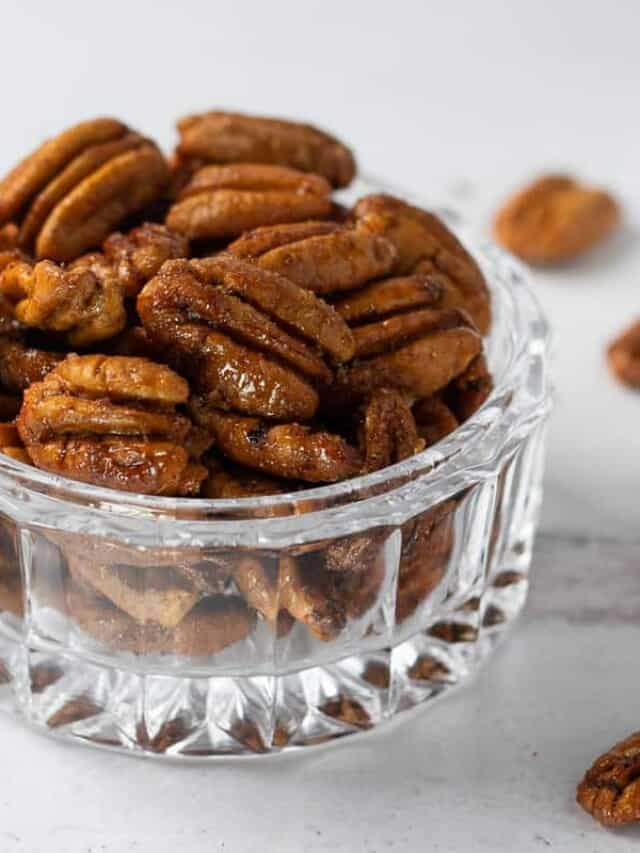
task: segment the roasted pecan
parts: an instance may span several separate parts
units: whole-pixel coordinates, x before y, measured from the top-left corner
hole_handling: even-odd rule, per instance
[[[29,346],[19,337],[0,335],[0,385],[4,390],[18,395],[29,387],[32,383],[42,381],[45,377],[65,356],[60,353],[49,352],[41,349]]]
[[[296,222],[329,216],[331,212],[330,185],[319,175],[310,175],[280,166],[241,163],[227,166],[207,166],[198,171],[182,191],[177,201],[168,212],[166,221],[170,228],[193,240],[231,238],[236,237],[248,229],[280,223]]]
[[[432,446],[455,430],[459,424],[457,419],[449,407],[437,396],[432,396],[416,402],[412,410],[417,427],[418,434],[425,442],[426,447]]]
[[[253,471],[227,463],[223,465],[219,460],[211,458],[206,461],[208,472],[208,477],[202,487],[201,496],[210,498],[223,499],[234,499],[248,497],[256,498],[278,494],[288,491],[287,485],[280,481],[260,475]]]
[[[587,772],[577,789],[577,802],[591,815],[605,826],[613,826],[640,821],[640,732],[635,732],[598,758]]]
[[[374,392],[365,407],[363,421],[360,432],[360,442],[365,460],[364,470],[368,472],[379,470],[409,457],[423,449],[425,443],[419,439],[414,418],[405,398],[396,389],[380,388]]]
[[[336,482],[356,475],[361,470],[362,460],[357,450],[349,445],[341,436],[316,430],[296,423],[274,425],[256,418],[244,417],[216,410],[196,398],[191,398],[190,409],[195,422],[214,435],[219,449],[229,458],[235,462],[277,477],[315,483]]]
[[[581,184],[570,177],[559,175],[548,175],[537,179],[514,196],[497,214],[494,225],[496,239],[510,251],[531,264],[550,264],[570,260],[581,254],[608,235],[620,221],[620,211],[617,203],[607,192]]]
[[[347,323],[353,326],[367,323],[410,311],[425,308],[437,307],[444,291],[436,275],[414,274],[400,277],[391,277],[374,282],[350,294],[334,303],[334,307]]]
[[[257,163],[282,165],[322,175],[333,185],[339,187],[348,185],[354,177],[356,169],[354,158],[349,149],[332,136],[309,125],[274,119],[251,116],[241,114],[213,111],[204,114],[185,117],[178,122],[180,141],[177,151],[180,158],[196,158],[209,163]]]
[[[254,415],[284,420],[312,418],[317,408],[318,395],[312,383],[330,381],[332,373],[314,348],[321,348],[331,359],[346,359],[353,353],[353,337],[343,320],[326,304],[282,277],[267,273],[229,256],[208,259],[167,263],[156,278],[146,285],[138,299],[138,311],[147,333],[155,343],[167,348],[167,357],[177,369],[191,377],[196,389],[206,395],[210,405]]]
[[[251,261],[265,270],[282,274],[302,287],[322,295],[355,289],[389,272],[395,262],[396,252],[392,244],[384,238],[364,230],[336,223],[309,222],[297,224],[258,228],[228,246],[228,252]]]
[[[167,162],[155,146],[114,119],[105,118],[80,123],[48,141],[18,165],[0,184],[0,223],[16,220],[20,223],[19,245],[39,258],[46,258],[60,262],[73,260],[88,250],[97,247],[117,225],[158,198],[166,187],[169,177]]]
[[[125,296],[132,297],[137,295],[144,284],[156,275],[166,260],[187,258],[189,254],[189,243],[186,238],[162,225],[151,223],[145,223],[125,234],[117,232],[109,236],[103,244],[103,252],[114,273]]]
[[[464,371],[482,349],[482,339],[465,315],[455,309],[440,311],[422,309],[355,328],[353,332],[356,340],[356,359],[352,364],[340,369],[337,375],[337,402],[345,397],[364,398],[380,387],[394,388],[414,399],[430,396],[446,386]]]
[[[480,354],[475,357],[464,371],[452,381],[443,394],[444,399],[448,407],[455,415],[459,422],[463,422],[473,415],[489,397],[493,389],[493,381],[484,355]]]
[[[458,308],[466,310],[483,334],[487,333],[491,321],[490,298],[487,286],[479,266],[458,240],[436,215],[415,207],[395,197],[386,195],[373,195],[362,198],[355,206],[353,216],[358,228],[387,238],[395,247],[397,252],[394,270],[395,274],[422,273],[429,275],[442,289],[438,307],[443,309]]]
[[[640,320],[637,320],[608,346],[607,356],[610,369],[619,381],[632,388],[640,389]]]
[[[25,393],[24,402],[16,424],[35,466],[97,485],[148,494],[175,495],[197,494],[207,470],[191,458],[190,449],[202,453],[203,447],[199,432],[194,440],[194,426],[188,418],[175,412],[175,405],[186,402],[188,395],[188,384],[168,368],[143,359],[92,355],[88,356],[70,356],[50,373],[43,382],[33,384]]]
[[[138,622],[107,600],[71,580],[67,585],[66,602],[69,615],[80,628],[97,640],[110,648],[131,651],[137,654],[162,653],[195,656],[213,655],[229,645],[245,638],[252,630],[253,620],[244,602],[238,597],[214,596],[203,598],[174,628],[167,628],[152,622]]]

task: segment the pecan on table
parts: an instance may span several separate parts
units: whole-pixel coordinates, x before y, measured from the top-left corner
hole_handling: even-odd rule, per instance
[[[425,273],[440,285],[442,290],[438,307],[443,309],[458,308],[467,312],[484,335],[488,331],[491,321],[490,295],[483,275],[478,265],[460,242],[438,217],[431,213],[413,206],[395,197],[381,194],[364,197],[355,205],[352,216],[358,228],[385,237],[393,244],[397,251],[394,273],[401,276],[410,273]]]
[[[14,168],[0,183],[0,224],[15,220],[20,228],[17,245],[39,258],[65,262],[73,260],[88,250],[98,247],[111,231],[130,216],[141,211],[161,196],[169,180],[168,164],[156,146],[115,119],[99,118],[75,125],[44,144]]]
[[[337,223],[311,222],[278,225],[259,228],[249,232],[226,248],[229,253],[252,262],[264,270],[282,274],[302,287],[324,296],[335,292],[352,290],[388,273],[395,262],[396,252],[392,244],[383,237],[351,226]]]
[[[178,157],[183,161],[194,159],[210,163],[239,163],[276,164],[322,175],[334,186],[341,187],[348,185],[354,177],[356,169],[354,158],[350,150],[332,136],[309,125],[269,118],[217,111],[185,117],[178,122],[180,140],[177,150]]]
[[[598,758],[587,772],[577,788],[577,801],[588,813],[605,826],[615,826],[640,821],[640,732],[635,732]]]
[[[186,402],[189,392],[187,383],[167,367],[143,359],[112,356],[68,356],[43,381],[32,385],[25,393],[23,405],[17,420],[19,433],[35,465],[51,472],[96,485],[147,494],[177,496],[196,495],[208,472],[196,459],[208,443],[186,416],[176,413],[175,406]]]
[[[280,166],[241,163],[227,166],[212,165],[201,168],[182,190],[166,217],[167,226],[193,240],[233,238],[252,228],[280,223],[286,223],[326,217],[331,214],[330,186],[324,178]]]
[[[640,389],[640,320],[637,320],[608,346],[607,355],[609,367],[618,380],[631,388]]]
[[[616,201],[607,193],[580,183],[568,176],[548,175],[537,179],[515,195],[497,214],[494,224],[495,238],[511,252],[531,264],[551,264],[570,260],[578,256],[606,237],[620,221],[620,210]]]
[[[138,312],[150,340],[166,349],[167,357],[176,369],[190,377],[196,390],[214,407],[277,420],[305,420],[313,417],[318,405],[316,385],[330,382],[333,374],[319,353],[336,362],[347,360],[353,353],[353,336],[343,320],[325,303],[283,277],[268,273],[229,255],[199,260],[167,262],[154,279],[146,285],[138,298]]]

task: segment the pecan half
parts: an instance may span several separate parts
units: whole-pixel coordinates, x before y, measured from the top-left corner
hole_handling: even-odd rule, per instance
[[[598,758],[587,772],[577,789],[577,801],[585,810],[605,826],[615,826],[640,820],[640,732],[635,732]]]
[[[483,275],[477,263],[439,218],[430,212],[420,209],[390,195],[373,195],[362,198],[356,205],[352,215],[359,228],[385,237],[396,247],[397,255],[394,270],[395,274],[422,273],[432,276],[443,289],[438,307],[443,309],[458,308],[467,311],[483,334],[489,330],[491,319],[490,295]]]
[[[302,287],[322,295],[355,289],[376,278],[383,276],[391,270],[396,258],[396,253],[392,244],[383,237],[350,226],[335,223],[310,222],[294,225],[282,225],[260,228],[243,236],[228,247],[227,251],[239,257],[246,258],[265,270],[282,274]]]
[[[609,346],[607,350],[608,363],[611,370],[618,380],[631,388],[640,389],[640,321],[639,319],[615,339]]]
[[[163,193],[169,178],[168,166],[162,155],[155,146],[115,119],[103,118],[78,124],[45,143],[17,166],[0,184],[0,223],[14,220],[20,224],[19,245],[39,258],[46,258],[60,262],[72,260],[88,250],[97,247],[118,224],[154,201]]]
[[[19,433],[35,465],[46,470],[97,485],[146,494],[171,495],[197,494],[207,473],[205,468],[190,457],[204,450],[200,435],[194,436],[194,427],[188,418],[175,412],[175,405],[186,402],[188,395],[188,384],[168,368],[143,359],[91,355],[87,356],[70,356],[50,373],[43,382],[33,384],[25,393],[23,405],[17,420]]]
[[[212,111],[204,114],[188,116],[178,122],[180,141],[177,151],[180,158],[195,158],[212,163],[230,163],[245,162],[283,165],[324,176],[333,185],[339,187],[348,185],[354,177],[356,169],[354,158],[349,149],[332,136],[309,125],[275,119],[216,111]]]
[[[13,222],[0,227],[0,253],[9,252],[18,248],[18,243],[19,229]]]
[[[375,471],[406,459],[424,448],[424,442],[419,439],[414,418],[405,398],[396,390],[381,387],[373,393],[366,406],[360,432],[360,442],[365,460],[364,469],[367,472]]]
[[[207,166],[198,171],[182,191],[177,201],[168,212],[166,222],[169,227],[193,240],[236,237],[246,230],[261,226],[327,217],[331,212],[330,185],[319,175],[309,175],[285,167],[244,163],[226,166]]]
[[[514,196],[497,214],[494,225],[496,239],[511,252],[531,264],[550,264],[570,260],[580,255],[607,236],[620,221],[620,210],[616,201],[607,193],[580,183],[568,176],[548,175],[534,181]]]
[[[162,225],[151,223],[144,223],[125,234],[118,232],[110,235],[103,244],[103,252],[115,275],[124,294],[128,297],[136,296],[144,284],[156,275],[166,260],[189,258],[189,243],[186,238]]]
[[[283,420],[311,418],[317,409],[318,397],[313,382],[330,382],[333,375],[315,349],[321,349],[334,359],[348,358],[353,351],[353,338],[344,321],[327,305],[282,277],[264,272],[227,255],[198,261],[167,263],[156,278],[146,285],[138,299],[138,312],[148,334],[155,343],[168,348],[167,355],[176,368],[192,378],[196,389],[207,396],[211,405],[248,414]]]
[[[0,386],[5,390],[18,395],[29,387],[32,383],[41,381],[61,361],[65,358],[64,354],[51,352],[29,346],[17,337],[0,335]]]
[[[374,282],[333,303],[336,310],[351,326],[382,319],[412,310],[437,307],[442,295],[443,289],[436,276],[424,274],[415,274],[399,277],[392,277]]]
[[[249,497],[261,497],[284,493],[289,490],[285,484],[274,479],[257,474],[253,471],[229,464],[224,465],[216,459],[211,458],[206,461],[208,472],[208,477],[202,487],[201,496],[218,499],[233,499]]]

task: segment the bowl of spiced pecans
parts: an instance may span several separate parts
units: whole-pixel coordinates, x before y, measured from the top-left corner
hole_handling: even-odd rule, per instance
[[[113,118],[84,121],[39,146],[0,183],[0,704],[54,735],[132,753],[203,761],[221,756],[266,754],[317,744],[375,727],[458,686],[484,661],[523,607],[541,494],[545,419],[549,410],[548,329],[522,267],[499,249],[455,232],[444,217],[358,177],[354,155],[339,139],[306,124],[211,111],[178,121],[179,142],[169,158],[145,137]]]

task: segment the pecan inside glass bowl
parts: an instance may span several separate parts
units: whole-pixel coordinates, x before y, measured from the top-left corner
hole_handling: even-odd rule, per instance
[[[236,415],[201,408],[209,387],[200,388],[188,411],[196,424],[212,419],[216,440],[236,450],[228,466],[211,465],[202,498],[186,498],[178,487],[161,497],[109,490],[23,465],[18,454],[0,456],[0,545],[0,671],[16,711],[56,735],[128,751],[203,760],[220,755],[266,753],[318,743],[374,727],[466,680],[521,609],[527,593],[527,573],[541,496],[544,423],[549,407],[546,323],[518,265],[493,246],[469,246],[490,287],[492,324],[484,345],[489,369],[455,304],[445,325],[433,325],[428,304],[458,280],[430,270],[399,274],[382,288],[371,286],[355,304],[338,292],[331,298],[347,323],[363,316],[388,325],[388,349],[377,357],[392,378],[395,363],[410,357],[396,347],[395,328],[406,322],[405,306],[416,310],[435,341],[453,334],[469,365],[443,399],[431,399],[414,411],[417,427],[408,433],[404,427],[407,411],[398,389],[379,391],[363,425],[364,455],[353,471],[388,467],[334,483],[327,474],[292,492],[282,465],[242,467],[249,452],[258,457],[271,441],[293,435],[291,425],[264,428],[260,409],[247,405]],[[172,274],[226,275],[236,261],[228,260],[211,269],[170,261]],[[344,371],[342,385],[376,387],[371,378]],[[74,412],[85,403],[77,384],[63,389]],[[149,314],[160,322],[166,302],[161,288]],[[336,465],[335,449],[314,457],[314,465]],[[381,433],[378,425],[384,416],[395,420],[397,431]],[[367,349],[369,332],[356,327],[355,345]],[[304,440],[321,449],[323,433],[306,432]],[[291,375],[303,382],[298,352]],[[343,233],[334,225],[321,227],[322,233]],[[305,371],[316,362],[304,352]],[[191,313],[187,320],[198,325],[203,317]],[[353,197],[371,190],[359,185]],[[410,358],[427,359],[427,349]]]

